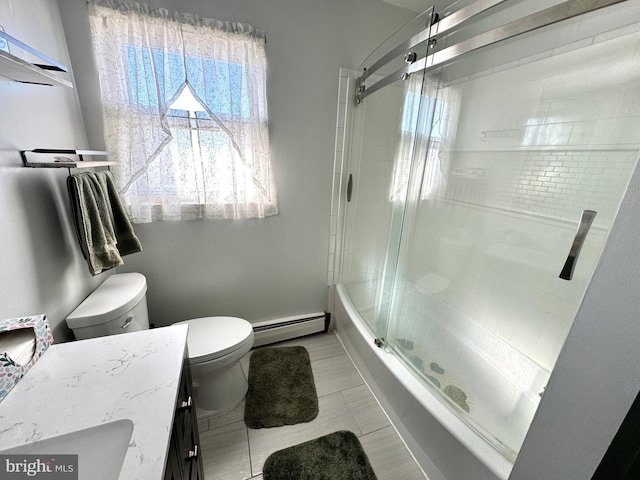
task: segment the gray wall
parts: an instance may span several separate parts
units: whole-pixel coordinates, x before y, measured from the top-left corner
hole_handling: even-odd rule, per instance
[[[65,181],[68,170],[62,169],[53,171],[23,168],[18,150],[37,148],[88,148],[87,140],[75,89],[22,84],[7,81],[0,78],[0,319],[43,313],[47,314],[57,343],[72,337],[63,320],[104,278],[92,278],[77,245],[74,232],[69,222]],[[48,0],[1,0],[0,5],[0,21],[6,32],[61,63],[69,66],[69,59],[57,4]]]
[[[326,308],[326,259],[338,68],[358,64],[377,43],[414,15],[377,1],[331,2],[257,1],[213,3],[209,2],[151,2],[181,11],[192,11],[202,15],[252,23],[268,33],[269,91],[273,159],[279,191],[280,215],[263,220],[162,223],[137,226],[145,251],[125,258],[127,266],[118,271],[140,271],[149,278],[149,303],[152,321],[160,325],[200,315],[231,314],[254,320]],[[38,170],[23,168],[18,150],[37,148],[103,148],[99,94],[88,38],[85,0],[60,0],[59,4],[50,0],[1,0],[0,21],[6,32],[71,68],[63,77],[76,82],[76,88],[27,85],[0,79],[0,265],[0,319],[46,312],[57,342],[73,338],[63,320],[108,274],[91,277],[78,247],[69,217],[66,184],[67,170]]]
[[[267,33],[269,123],[272,158],[278,192],[279,215],[260,220],[220,221],[159,222],[135,226],[145,251],[125,259],[125,264],[119,271],[139,271],[148,278],[148,298],[151,321],[160,325],[205,315],[234,315],[253,321],[324,310],[327,305],[327,260],[331,189],[339,66],[358,66],[375,46],[416,14],[375,0],[283,0],[201,1],[153,0],[150,5],[219,19],[246,22]],[[85,0],[59,0],[89,140],[93,148],[104,148],[96,73],[92,63]]]

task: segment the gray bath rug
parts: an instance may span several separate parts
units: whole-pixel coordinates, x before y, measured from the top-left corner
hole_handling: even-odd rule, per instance
[[[289,425],[312,421],[318,414],[318,400],[308,352],[303,346],[266,348],[254,351],[251,356],[248,377],[249,386],[246,399],[244,417],[245,423],[249,428],[256,429]]]
[[[266,459],[263,469],[263,480],[376,480],[376,477],[365,453],[357,437],[351,431],[339,431],[273,453]]]

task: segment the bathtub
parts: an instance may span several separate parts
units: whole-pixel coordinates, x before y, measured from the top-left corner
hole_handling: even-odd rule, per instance
[[[334,328],[349,355],[396,428],[416,460],[430,480],[505,480],[509,477],[515,456],[508,444],[498,449],[485,440],[487,433],[477,425],[464,422],[439,391],[407,368],[395,354],[375,346],[374,338],[350,299],[343,285],[337,285],[335,292]],[[526,431],[539,401],[537,390],[542,390],[548,379],[548,373],[529,361],[518,356],[509,358],[512,372],[499,371],[494,367],[506,356],[514,355],[510,350],[491,345],[486,349],[503,357],[499,359],[487,357],[486,351],[479,352],[472,344],[496,341],[489,335],[473,332],[473,343],[469,341],[462,332],[469,329],[458,329],[455,321],[447,317],[446,322],[433,324],[436,331],[430,333],[441,347],[439,352],[433,353],[443,365],[447,364],[447,356],[463,354],[467,356],[457,365],[474,364],[473,384],[465,384],[464,388],[472,403],[474,394],[483,388],[501,392],[497,400],[473,412],[485,422],[494,422],[493,432],[514,422],[526,422],[522,431]],[[518,450],[523,438],[523,433],[510,439]],[[514,376],[527,383],[526,388],[520,385],[514,386]]]

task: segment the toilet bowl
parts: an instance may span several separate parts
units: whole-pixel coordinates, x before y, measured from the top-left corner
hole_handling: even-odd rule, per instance
[[[239,361],[253,347],[254,337],[252,325],[246,320],[235,317],[214,316],[194,319],[178,322],[174,325],[187,324],[189,328],[187,338],[190,368],[192,375],[198,417],[216,416],[234,408],[242,401],[248,389],[248,383]]]

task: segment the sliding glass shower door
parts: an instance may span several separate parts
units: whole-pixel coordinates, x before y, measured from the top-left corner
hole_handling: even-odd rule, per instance
[[[477,51],[427,73],[424,85],[437,85],[436,92],[424,90],[435,107],[421,180],[408,195],[385,346],[401,358],[450,408],[508,458],[515,459],[591,277],[640,153],[640,29],[624,15],[606,11],[583,15]]]
[[[640,32],[638,5],[628,2],[558,20],[557,15],[585,7],[579,1],[511,2],[497,13],[508,18],[509,28],[520,27],[517,18],[526,17],[522,30],[435,65],[426,60],[423,66],[388,82],[368,76],[379,88],[365,96],[354,110],[350,160],[350,201],[347,205],[341,279],[350,298],[383,347],[397,356],[432,393],[505,457],[515,460],[595,267],[638,158],[640,146]],[[446,53],[446,47],[471,44],[483,29],[505,35],[499,21],[483,11],[480,21],[427,44],[418,56]],[[527,31],[532,22],[549,18],[554,20]],[[386,67],[375,72],[384,80]],[[397,72],[397,62],[388,71]]]
[[[385,336],[391,292],[393,288],[409,178],[416,144],[416,136],[428,131],[425,105],[422,101],[423,73],[418,73],[408,78],[399,78],[355,106],[351,134],[349,178],[342,273],[342,282],[356,308],[375,336]],[[398,39],[411,34],[416,30],[424,31],[424,25],[430,21],[431,12],[425,12],[387,41],[392,45]],[[385,64],[370,80],[377,81],[412,59],[402,59]],[[374,65],[379,59],[371,56],[364,65]],[[421,47],[423,57],[427,47],[425,41]],[[375,52],[386,52],[385,44]],[[360,75],[366,72],[361,68]]]

